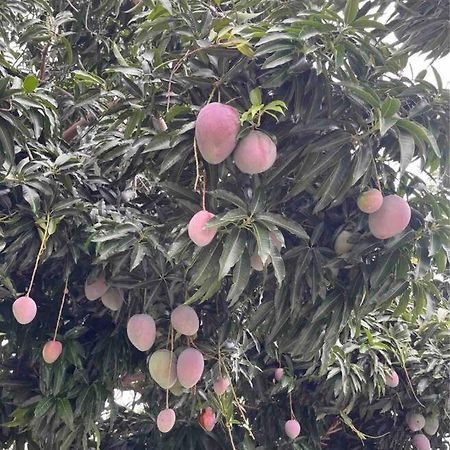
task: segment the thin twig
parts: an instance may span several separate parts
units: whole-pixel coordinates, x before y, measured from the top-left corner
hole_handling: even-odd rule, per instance
[[[42,81],[44,81],[45,72],[47,57],[48,55],[49,43],[47,43],[44,48],[42,54],[41,64],[40,66],[39,79]]]
[[[53,338],[53,341],[57,340],[56,339],[57,334],[61,318],[66,296],[68,293],[68,278],[67,276],[65,283],[63,294],[59,311],[56,325]]]
[[[205,210],[206,210],[206,173],[204,173],[202,177],[202,209]]]
[[[46,225],[39,250],[37,255],[36,258],[35,263],[32,274],[28,290],[25,296],[29,296],[31,292],[34,282],[35,277],[37,270],[40,258],[42,255],[45,249],[46,243],[49,236],[48,235],[48,231],[50,219],[50,217],[47,213],[47,221]]]
[[[232,447],[233,450],[237,450],[236,449],[233,438],[231,430],[232,429],[231,425],[227,425],[228,435],[229,433],[230,440]]]
[[[197,145],[195,137],[194,138],[193,145],[195,162],[196,164],[196,177],[194,185],[194,191],[196,191],[197,193],[198,184],[201,176],[200,172],[199,161]]]

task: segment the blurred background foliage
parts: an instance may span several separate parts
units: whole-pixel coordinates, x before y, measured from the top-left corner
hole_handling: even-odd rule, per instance
[[[411,80],[403,72],[410,56],[424,52],[431,61],[449,52],[449,5],[447,1],[407,0],[403,1],[197,0],[0,0],[0,331],[3,337],[0,358],[0,438],[3,448],[56,449],[231,449],[230,430],[237,448],[249,450],[281,448],[321,449],[408,449],[413,447],[404,421],[407,412],[440,413],[440,430],[431,440],[433,449],[444,449],[449,425],[448,405],[449,321],[449,186],[448,93],[435,70],[436,84],[425,81],[423,72]],[[215,213],[219,234],[209,246],[198,250],[187,237],[186,224],[201,206],[201,195],[193,189],[196,171],[193,149],[194,117],[209,99],[231,104],[243,113],[251,109],[250,91],[259,94],[263,106],[277,100],[286,103],[285,114],[262,115],[260,127],[276,139],[279,159],[267,173],[250,177],[239,172],[230,159],[216,166],[199,162],[207,177],[207,208]],[[166,437],[157,431],[154,419],[164,404],[164,393],[149,377],[145,355],[132,348],[126,336],[126,321],[133,313],[148,312],[157,320],[157,349],[166,346],[170,310],[186,301],[192,304],[203,321],[196,343],[207,359],[204,377],[195,390],[170,399],[179,420]],[[413,210],[410,225],[401,235],[384,242],[368,233],[367,217],[355,207],[359,192],[379,184],[385,194],[396,193],[407,198]],[[26,291],[47,219],[51,230],[31,294],[38,304],[37,318],[27,326],[17,324],[10,313],[13,300]],[[127,301],[117,313],[84,298],[83,284],[90,274],[105,271],[109,283],[124,290]],[[62,357],[51,367],[43,362],[40,349],[53,333],[66,277],[70,288],[58,336],[65,346]],[[217,360],[219,350],[235,390],[219,402],[210,389],[218,373]],[[289,391],[303,432],[293,444],[284,439],[283,424],[289,417]],[[204,432],[196,421],[201,408],[212,405],[220,421],[211,434]],[[256,247],[271,254],[273,264],[262,273],[251,271],[249,258]],[[335,236],[343,229],[353,232],[351,252],[337,257],[333,249]],[[114,390],[133,390],[139,395],[136,409],[125,408],[114,401]],[[402,379],[397,389],[385,389],[384,378],[392,366]],[[270,230],[283,237],[286,245],[281,254],[267,242]],[[273,370],[281,364],[287,373],[281,383],[273,383]]]

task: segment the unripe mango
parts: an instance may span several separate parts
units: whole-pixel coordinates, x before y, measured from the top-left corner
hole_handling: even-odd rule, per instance
[[[293,439],[297,438],[300,433],[301,428],[299,423],[297,420],[291,419],[292,420],[288,420],[285,424],[285,432],[287,436],[291,439]]]
[[[187,305],[180,305],[176,308],[175,308],[171,314],[171,323],[174,329],[179,333],[188,336],[192,336],[196,334],[199,328],[199,319],[197,314],[193,308]]]
[[[424,427],[425,423],[425,419],[423,415],[419,413],[409,413],[406,418],[406,421],[408,426],[410,430],[414,432],[419,431]]]
[[[177,379],[176,369],[177,365],[177,361],[174,354],[167,350],[158,350],[151,355],[149,362],[149,369],[152,379],[160,386],[164,389],[169,389],[176,383]]]
[[[262,262],[262,260],[256,250],[253,254],[250,259],[251,266],[254,270],[258,271],[262,271],[263,270],[265,266],[270,265],[272,260],[270,256],[267,257],[265,265]],[[275,233],[270,232],[269,237],[275,247],[276,247],[280,252],[283,245],[283,242],[279,240]]]
[[[237,138],[240,128],[240,121],[239,112],[231,106],[214,102],[203,107],[200,111],[197,118],[195,126],[195,136],[199,150],[205,160],[211,164],[218,164],[225,160],[232,152],[235,147],[237,142]]]
[[[252,131],[240,141],[234,153],[234,160],[236,165],[241,172],[248,174],[254,174],[261,173],[269,169],[275,162],[277,155],[277,149],[275,144],[269,136],[259,131]]]
[[[42,352],[43,358],[46,363],[51,364],[55,362],[58,359],[62,352],[63,347],[61,342],[54,340],[47,342],[44,346]]]
[[[201,352],[193,348],[187,348],[181,352],[178,358],[176,369],[176,374],[180,383],[183,387],[188,389],[194,386],[200,379],[203,373],[204,367],[204,360]]]
[[[179,382],[178,379],[177,379],[174,385],[169,389],[172,394],[178,397],[182,395],[184,391],[184,389]]]
[[[385,384],[390,387],[393,388],[397,387],[399,383],[399,377],[397,373],[393,370],[392,370],[390,374],[386,375],[385,380]]]
[[[101,296],[101,300],[104,306],[114,311],[119,310],[122,305],[124,301],[123,292],[117,288],[111,287]]]
[[[211,432],[213,429],[215,425],[216,421],[216,417],[214,412],[211,407],[208,407],[203,410],[198,419],[199,423],[206,431]]]
[[[384,198],[382,205],[375,213],[369,215],[368,223],[371,232],[377,239],[387,239],[392,237],[403,231],[409,224],[411,216],[411,210],[408,203],[400,197],[396,195],[389,195]]]
[[[431,450],[431,445],[429,439],[423,434],[417,434],[413,436],[413,443],[417,450]]]
[[[213,386],[214,391],[218,396],[222,396],[228,389],[231,383],[228,377],[223,377],[216,380]]]
[[[383,197],[381,192],[377,189],[371,189],[364,192],[358,197],[357,201],[357,205],[360,210],[365,213],[370,214],[375,213],[382,205],[383,201]]]
[[[157,426],[160,432],[165,433],[169,432],[173,427],[175,423],[176,419],[176,417],[175,413],[173,409],[168,408],[163,410],[158,414],[157,419]]]
[[[12,306],[12,311],[15,318],[20,324],[27,324],[31,322],[35,317],[37,312],[37,308],[36,304],[32,298],[28,296],[24,296],[17,298],[14,302]]]
[[[215,216],[211,213],[205,210],[201,210],[194,215],[189,222],[188,227],[188,234],[191,240],[197,245],[202,247],[208,245],[214,238],[217,232],[217,228],[204,228],[207,222]]]
[[[85,283],[84,289],[86,298],[91,301],[96,300],[106,293],[108,289],[105,279],[104,274],[102,274],[96,279],[91,281],[88,279]]]
[[[336,238],[334,245],[334,250],[337,255],[341,255],[347,253],[352,250],[353,244],[347,241],[352,235],[352,233],[346,230],[344,230],[340,232]]]
[[[437,415],[430,415],[425,418],[425,424],[423,428],[423,431],[430,436],[432,436],[436,434],[439,428],[439,419]]]
[[[128,321],[127,326],[127,335],[131,342],[138,350],[142,351],[146,351],[150,349],[153,345],[156,337],[156,328],[155,323],[153,319],[150,315],[146,314],[136,314],[131,317]]]
[[[276,381],[281,381],[284,375],[284,369],[282,368],[276,368],[274,372],[274,377]]]

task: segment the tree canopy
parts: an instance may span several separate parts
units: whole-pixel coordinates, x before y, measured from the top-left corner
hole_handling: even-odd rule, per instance
[[[406,426],[408,414],[439,417],[438,433],[428,433],[433,450],[448,448],[450,335],[449,286],[449,95],[434,67],[435,84],[425,80],[425,71],[410,79],[405,69],[412,54],[424,54],[431,62],[449,52],[449,3],[442,0],[367,1],[271,0],[0,0],[0,388],[0,440],[4,448],[60,450],[77,449],[352,449],[412,449],[415,434]],[[262,131],[277,145],[277,159],[269,170],[252,176],[241,172],[230,157],[216,165],[202,159],[193,135],[199,110],[212,102],[230,105],[240,112],[242,140],[252,128]],[[168,403],[176,412],[176,425],[167,435],[157,431],[156,417],[166,404],[166,393],[149,375],[148,359],[154,351],[173,347],[177,356],[187,345],[201,351],[205,361],[203,376],[194,388],[168,392]],[[368,218],[356,205],[359,194],[373,187],[385,196],[395,194],[408,201],[413,215],[406,229],[390,239],[378,239],[369,231]],[[156,340],[149,352],[138,351],[126,336],[129,317],[144,313],[151,315],[156,322]],[[199,248],[188,238],[187,223],[202,207],[216,215],[208,224],[218,230],[211,244]],[[125,300],[117,311],[86,298],[85,283],[102,276]],[[177,305],[190,304],[200,318],[200,329],[192,339],[172,331],[169,315]],[[28,324],[18,324],[11,309],[15,299],[28,293],[37,304],[37,316]],[[42,346],[55,337],[64,345],[62,355],[51,365],[43,361]],[[116,389],[140,393],[136,408],[124,408],[114,401]],[[293,417],[301,424],[300,436],[292,441],[284,433],[284,423]],[[218,421],[211,433],[204,430],[201,411],[210,406]],[[228,376],[232,386],[222,397],[215,394],[212,386],[219,376]],[[343,230],[348,232],[349,251],[336,251],[335,242]],[[253,255],[272,262],[259,271],[251,269]],[[385,380],[394,370],[401,379],[397,387],[388,387]],[[276,367],[285,369],[280,381],[273,380]]]

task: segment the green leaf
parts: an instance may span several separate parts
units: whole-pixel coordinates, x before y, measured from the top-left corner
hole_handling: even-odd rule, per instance
[[[390,117],[386,118],[384,117],[380,117],[380,135],[383,136],[397,123],[398,119],[399,118],[394,118]]]
[[[423,126],[418,123],[411,120],[405,119],[400,119],[396,122],[398,126],[406,130],[413,136],[419,140],[427,141],[433,150],[437,157],[441,157],[440,151],[434,136],[430,131]]]
[[[308,235],[301,225],[291,219],[285,217],[281,215],[273,213],[261,213],[256,216],[257,220],[259,220],[266,224],[275,225],[284,229],[288,231],[292,234],[304,240],[310,240]]]
[[[74,420],[72,408],[68,399],[64,398],[56,398],[56,408],[57,414],[69,428],[72,431],[74,431],[74,425],[73,420]]]
[[[240,259],[238,261],[233,270],[233,283],[228,293],[227,300],[230,301],[230,307],[237,301],[243,292],[248,283],[250,277],[251,269],[250,262],[250,258],[247,249],[244,249]]]
[[[220,229],[232,223],[237,224],[248,217],[248,214],[243,210],[239,208],[228,211],[224,214],[218,215],[208,221],[205,226],[206,229],[212,228],[216,228]]]
[[[347,0],[347,2],[344,11],[344,22],[347,24],[351,24],[356,18],[358,13],[359,7],[359,0]]]
[[[270,253],[270,246],[269,231],[266,227],[261,224],[257,223],[252,224],[253,233],[257,242],[258,252],[263,264],[265,264]]]
[[[50,409],[54,404],[54,399],[51,397],[43,397],[38,403],[35,408],[34,412],[34,416],[37,417],[42,417],[47,414]]]
[[[22,83],[22,87],[23,89],[26,93],[30,93],[35,91],[39,84],[39,80],[36,76],[29,74],[31,75],[26,76]]]
[[[252,106],[260,106],[262,103],[262,95],[261,90],[260,88],[256,88],[251,91],[250,92],[250,99]]]
[[[40,196],[38,192],[34,189],[29,187],[30,186],[23,185],[22,188],[24,198],[30,206],[33,212],[33,213],[37,214],[40,208]]]
[[[383,102],[381,108],[381,114],[383,118],[391,117],[399,111],[401,103],[399,99],[393,98],[386,98]]]
[[[403,173],[411,162],[414,156],[415,144],[414,138],[408,133],[404,133],[400,131],[398,137],[400,149],[400,172]]]
[[[245,233],[242,229],[238,228],[234,228],[230,233],[225,240],[223,244],[223,248],[221,256],[219,262],[220,267],[219,270],[219,278],[222,278],[226,276],[231,268],[235,265],[240,258],[245,248],[246,241],[245,240]]]
[[[0,162],[4,157],[10,165],[14,165],[15,153],[14,148],[14,144],[11,132],[8,124],[4,120],[0,119]]]

